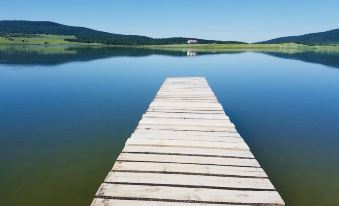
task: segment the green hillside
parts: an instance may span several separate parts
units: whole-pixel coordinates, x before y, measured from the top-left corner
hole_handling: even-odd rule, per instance
[[[69,26],[47,21],[21,21],[14,20],[16,21],[3,20],[5,21],[0,21],[0,36],[4,37],[10,35],[45,35],[50,34],[55,35],[72,36],[76,38],[69,38],[64,40],[71,42],[90,43],[98,43],[108,45],[143,45],[182,44],[186,43],[188,39],[193,39],[197,40],[199,44],[209,44],[214,43],[218,44],[221,43],[225,44],[230,43],[244,43],[242,42],[209,40],[193,38],[178,37],[168,38],[152,38],[144,36],[115,34],[107,32],[99,31],[83,27]]]
[[[258,43],[270,44],[287,43],[292,43],[308,45],[339,45],[339,29],[336,29],[332,30],[323,32],[313,33],[297,36],[291,36],[283,37],[272,39],[267,41],[259,42]]]

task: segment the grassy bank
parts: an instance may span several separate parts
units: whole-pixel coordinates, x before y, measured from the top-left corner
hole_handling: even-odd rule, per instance
[[[75,36],[54,35],[38,34],[12,34],[8,35],[2,34],[4,35],[0,35],[0,46],[9,45],[22,45],[20,46],[36,45],[69,46],[75,45],[79,46],[83,45],[84,46],[109,47],[116,47],[137,48],[162,50],[167,51],[181,51],[204,52],[226,52],[243,50],[250,51],[260,51],[290,53],[298,53],[307,51],[326,52],[339,52],[339,46],[310,46],[298,44],[291,43],[277,44],[179,44],[157,45],[138,45],[134,46],[118,45],[109,45],[82,43],[75,42],[67,40],[77,39]]]
[[[35,34],[2,34],[4,35],[0,35],[0,45],[100,45],[98,44],[92,44],[80,43],[68,41],[68,39],[76,39],[76,37],[74,36],[57,35]]]
[[[135,47],[152,49],[169,50],[187,51],[200,52],[206,51],[210,52],[216,52],[235,51],[239,50],[260,51],[272,51],[288,53],[293,53],[309,51],[326,52],[339,52],[339,46],[312,46],[290,43],[285,43],[283,44],[199,44],[191,45],[187,44],[171,45],[149,45],[137,46]]]

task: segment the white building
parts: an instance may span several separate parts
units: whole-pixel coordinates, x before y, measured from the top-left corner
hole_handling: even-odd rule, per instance
[[[187,44],[194,44],[198,43],[198,41],[194,39],[191,39],[187,41]]]

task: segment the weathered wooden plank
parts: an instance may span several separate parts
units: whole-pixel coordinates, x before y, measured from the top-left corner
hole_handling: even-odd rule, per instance
[[[232,188],[240,190],[241,189],[266,190],[275,190],[268,178],[239,177],[221,176],[196,175],[180,173],[176,174],[171,174],[152,172],[128,172],[110,171],[105,180],[106,183],[133,183],[140,184],[165,185],[185,186],[190,187],[198,186],[201,188],[228,189],[232,189]]]
[[[172,135],[185,136],[183,135],[191,136],[195,135],[196,136],[215,137],[228,137],[232,136],[236,137],[236,136],[240,137],[240,136],[237,132],[231,131],[215,132],[197,131],[184,131],[166,130],[157,130],[153,129],[151,130],[141,129],[137,129],[133,132],[135,133],[142,134],[149,134],[168,135]]]
[[[152,102],[154,103],[150,105],[149,108],[157,108],[162,109],[160,108],[173,109],[179,109],[198,110],[222,110],[222,109],[221,105],[213,103],[207,103],[201,104],[203,103],[188,102],[190,103],[184,102],[179,102],[181,103],[175,102],[165,102],[167,103],[159,102]]]
[[[95,198],[92,203],[91,205],[94,206],[215,206],[215,204],[196,203],[178,202],[169,202],[157,200],[150,201],[140,200],[127,200],[122,198],[120,199],[113,199]],[[217,205],[226,206],[247,206],[249,205],[231,204],[219,204]]]
[[[139,121],[139,125],[140,124],[150,125],[148,124],[157,125],[182,125],[199,126],[219,126],[224,127],[222,126],[231,127],[235,127],[235,125],[228,120],[217,120],[211,119],[213,120],[195,119],[178,119],[158,118],[150,118],[144,117]]]
[[[174,92],[172,87],[171,89],[161,89],[158,93],[157,91],[157,95],[166,94],[191,94],[208,95],[215,96],[211,90],[207,89],[175,89],[175,91]]]
[[[199,84],[191,85],[185,84],[181,85],[177,84],[178,85],[171,84],[169,85],[165,85],[160,88],[159,92],[162,91],[169,91],[169,92],[185,90],[183,91],[210,91],[208,92],[213,93],[213,91],[209,88],[208,88],[206,84]]]
[[[169,85],[171,83],[195,83],[195,82],[207,84],[207,82],[205,78],[201,77],[184,77],[186,78],[178,77],[170,77],[172,78],[167,78],[165,81],[165,85]]]
[[[187,120],[181,121],[155,121],[143,120],[143,119],[139,122],[139,126],[148,126],[153,127],[151,126],[160,127],[160,126],[174,128],[175,130],[175,127],[179,128],[186,127],[187,129],[191,127],[192,128],[208,128],[208,129],[212,128],[221,129],[222,131],[226,131],[223,129],[230,128],[235,128],[235,125],[232,123],[228,123],[224,122],[222,125],[222,123],[216,124],[206,122],[206,124],[195,121],[185,121]],[[151,121],[155,123],[150,123]],[[192,129],[195,130],[197,129]]]
[[[266,173],[261,168],[239,167],[222,166],[204,165],[193,165],[179,164],[171,163],[173,164],[163,163],[141,162],[121,162],[117,161],[114,165],[112,170],[117,171],[144,171],[164,173],[175,173],[194,174],[214,176],[224,176],[247,177],[267,177]]]
[[[168,93],[157,93],[156,99],[174,98],[182,99],[186,98],[187,99],[216,99],[216,96],[213,94],[207,94],[189,93],[183,93],[185,92],[177,93],[172,93],[166,92]]]
[[[204,100],[209,101],[212,103],[218,103],[218,102],[215,97],[216,96],[210,97],[186,97],[188,96],[183,97],[179,97],[175,96],[171,97],[164,97],[158,96],[152,101],[159,101],[159,102],[175,100],[181,102],[189,101],[193,101],[197,102],[202,101]]]
[[[129,146],[124,148],[122,152],[129,153],[139,153],[168,154],[180,155],[197,156],[204,156],[217,157],[215,156],[234,158],[254,158],[253,154],[248,150],[229,150],[214,148],[195,148],[189,147],[191,148],[177,147],[170,147],[162,146],[164,147],[150,146],[138,146],[129,145]]]
[[[172,106],[173,107],[169,106],[168,107],[164,106],[151,106],[147,109],[152,110],[175,110],[192,111],[216,111],[223,112],[222,108],[218,108],[206,107],[205,108],[201,107],[182,107],[176,106],[178,107]]]
[[[196,188],[174,187],[159,186],[135,185],[111,184],[103,183],[100,187],[96,195],[96,196],[106,198],[113,198],[122,197],[139,200],[146,200],[174,202],[196,203],[219,204],[228,204],[233,203],[255,205],[284,205],[282,199],[276,191],[250,191],[234,190],[216,189]]]
[[[188,109],[181,109],[159,108],[149,108],[148,107],[147,112],[158,112],[175,113],[184,113],[201,114],[224,114],[223,110],[206,110]]]
[[[174,87],[176,86],[166,86],[164,87],[160,87],[162,88],[158,91],[161,92],[197,92],[208,93],[213,94],[213,92],[210,88],[202,87],[198,88],[194,87],[184,88],[180,86],[178,87],[179,86]]]
[[[201,89],[199,88],[204,89],[208,88],[208,87],[207,83],[202,83],[193,85],[181,84],[173,84],[164,82],[164,83],[160,88],[160,89],[167,88],[173,89],[180,88],[199,89]]]
[[[170,86],[187,86],[195,84],[193,85],[198,86],[202,86],[206,88],[208,84],[207,81],[201,80],[203,81],[199,80],[198,81],[192,80],[187,80],[186,82],[182,81],[180,82],[168,81],[168,79],[166,79],[162,85],[161,88],[163,87]]]
[[[152,139],[156,139],[163,140],[161,139],[168,140],[180,140],[199,141],[218,142],[234,142],[232,143],[240,142],[244,142],[244,140],[238,136],[233,135],[235,136],[223,137],[206,136],[202,136],[186,135],[188,136],[182,135],[169,135],[163,134],[161,135],[149,133],[148,134],[134,133],[131,136],[131,138],[135,138]],[[232,133],[230,134],[235,134],[233,133]]]
[[[249,150],[249,148],[245,142],[216,142],[198,141],[180,140],[182,141],[174,140],[154,139],[134,138],[130,138],[126,140],[126,145],[143,146],[156,146],[163,147],[161,146],[174,147],[181,147],[208,148],[216,148],[220,149],[239,150]]]
[[[118,158],[118,160],[123,161],[149,162],[175,163],[197,164],[214,165],[233,166],[256,167],[260,167],[259,163],[254,159],[241,159],[237,158],[219,157],[215,157],[193,156],[172,155],[150,154],[143,154],[125,153],[121,153]]]
[[[213,99],[201,99],[203,98],[197,99],[187,99],[171,98],[165,98],[167,99],[163,98],[159,98],[152,101],[155,102],[162,102],[166,101],[168,103],[174,102],[176,103],[180,102],[178,103],[195,103],[199,102],[206,103],[217,103],[217,100]]]
[[[150,135],[146,135],[142,136],[134,136],[133,138],[143,139],[144,140],[166,140],[175,141],[181,144],[184,144],[191,141],[203,143],[203,142],[226,143],[244,143],[244,140],[240,138],[236,137],[223,138],[208,137],[210,138],[201,138],[191,137],[193,138],[186,137],[164,136],[154,136],[150,137]]]
[[[154,100],[159,100],[174,99],[186,99],[197,100],[201,99],[216,100],[216,99],[215,95],[211,95],[207,97],[198,96],[192,97],[187,96],[183,96],[167,95],[171,97],[166,97],[158,96],[154,97]],[[218,102],[217,100],[216,102]]]
[[[229,119],[226,115],[222,114],[203,114],[185,113],[175,113],[157,112],[148,112],[144,114],[143,117],[152,118],[158,118],[177,119],[187,119],[206,120],[204,119],[211,120],[229,120]]]
[[[185,95],[190,96],[197,96],[201,97],[202,96],[215,97],[215,94],[213,92],[209,91],[203,91],[201,92],[197,90],[195,91],[186,91],[173,89],[173,91],[165,91],[159,90],[157,93],[157,97],[164,95],[164,96],[169,95],[173,96],[173,95],[177,96],[181,96]]]
[[[165,130],[184,131],[196,131],[215,132],[237,132],[235,128],[235,127],[230,126],[226,127],[208,126],[200,126],[182,125],[143,125],[141,124],[137,126],[137,129],[144,129],[148,130],[152,129],[157,130]]]
[[[205,90],[206,91],[196,90],[190,90],[192,91],[178,89],[172,88],[171,91],[167,91],[159,90],[157,93],[156,99],[157,98],[163,96],[168,96],[166,95],[180,97],[184,97],[186,98],[190,96],[201,97],[208,97],[212,98],[212,97],[216,98],[215,94],[211,91]],[[185,95],[186,95],[188,96],[184,96]]]
[[[185,78],[181,77],[170,77],[172,78],[167,78],[165,81],[166,85],[170,83],[175,83],[182,82],[186,83],[186,82],[190,83],[195,82],[199,82],[207,84],[207,82],[205,78],[201,77],[183,77]]]

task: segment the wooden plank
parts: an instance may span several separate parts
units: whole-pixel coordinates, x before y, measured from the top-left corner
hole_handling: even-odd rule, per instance
[[[240,142],[244,142],[244,140],[238,136],[234,136],[224,137],[204,136],[200,136],[188,135],[187,136],[183,135],[169,135],[163,134],[161,135],[149,133],[148,134],[134,133],[131,136],[131,138],[137,138],[152,139],[156,139],[163,140],[161,139],[170,140],[182,140],[199,141],[218,142],[235,142],[233,143]],[[235,133],[231,133],[229,134],[233,134]]]
[[[210,95],[204,94],[206,95],[200,95],[192,93],[179,93],[181,94],[177,93],[163,93],[161,94],[157,94],[157,98],[172,97],[181,98],[179,97],[183,98],[181,97],[190,98],[214,98],[215,100],[215,96],[214,95]]]
[[[229,119],[226,115],[222,114],[203,114],[185,113],[175,113],[157,112],[148,112],[144,114],[143,117],[152,118],[158,118],[177,119],[198,119],[203,120],[207,119],[216,120],[229,120]]]
[[[176,94],[185,93],[190,93],[198,95],[213,95],[214,97],[214,92],[213,94],[212,90],[206,89],[202,89],[196,90],[192,89],[188,90],[183,90],[179,88],[171,87],[169,88],[171,89],[165,89],[161,88],[157,93],[158,94],[169,93],[174,94],[178,93]],[[204,86],[202,85],[194,85],[197,86]],[[192,86],[194,86],[193,84]]]
[[[231,131],[215,132],[197,131],[184,131],[166,130],[157,130],[153,129],[151,130],[141,129],[137,129],[133,132],[135,133],[142,134],[149,134],[168,135],[172,135],[185,136],[183,135],[192,136],[196,136],[215,137],[228,137],[232,136],[236,137],[236,136],[240,137],[240,136],[237,132]]]
[[[198,88],[194,87],[185,88],[178,86],[180,87],[169,86],[165,86],[167,87],[160,87],[162,88],[158,91],[161,92],[179,92],[177,91],[182,92],[197,92],[208,93],[213,94],[212,90],[210,88],[202,87]]]
[[[207,97],[199,97],[201,96],[196,97],[182,96],[177,96],[171,95],[171,97],[167,97],[157,96],[153,99],[156,100],[161,100],[163,101],[169,99],[181,99],[186,100],[184,99],[195,100],[202,100],[200,99],[205,100],[203,99],[210,100],[216,100],[216,96],[215,95],[211,95]],[[217,100],[216,102],[218,102]]]
[[[267,177],[266,173],[261,168],[239,167],[222,166],[204,165],[193,165],[177,164],[173,163],[171,164],[163,163],[141,162],[121,162],[117,161],[114,165],[112,170],[117,171],[145,171],[165,173],[180,173],[191,174],[208,175],[221,176],[256,177]]]
[[[135,138],[130,138],[126,140],[126,145],[143,146],[157,146],[161,147],[163,146],[172,147],[183,147],[187,148],[191,147],[196,148],[216,148],[220,149],[239,150],[249,150],[249,148],[245,142],[214,142],[202,141],[198,141],[180,140],[182,141],[174,140],[153,139]]]
[[[175,100],[180,102],[181,101],[185,102],[186,101],[193,101],[198,102],[203,100],[210,101],[213,103],[218,103],[217,98],[216,100],[215,96],[209,97],[186,97],[188,96],[182,97],[173,96],[171,97],[164,97],[158,96],[152,101],[168,101]]]
[[[188,109],[179,109],[161,108],[149,108],[148,107],[147,112],[157,112],[174,113],[184,113],[201,114],[224,114],[223,110],[206,110]]]
[[[195,103],[199,102],[206,103],[217,103],[217,100],[213,99],[209,99],[205,98],[206,99],[201,98],[197,99],[191,99],[193,98],[189,99],[175,98],[158,98],[153,101],[154,102],[162,102],[166,101],[168,103],[174,102],[175,103]]]
[[[182,88],[187,89],[185,88],[190,89],[204,89],[208,88],[207,84],[205,83],[192,85],[182,84],[176,84],[164,83],[160,88],[160,90],[166,88],[173,89]]]
[[[202,96],[209,97],[214,97],[216,96],[212,93],[207,91],[206,92],[196,91],[176,91],[168,92],[164,91],[164,92],[160,90],[157,94],[158,97],[161,96],[173,95],[178,96],[193,96],[204,97]]]
[[[159,98],[159,97],[168,95],[173,96],[175,96],[183,98],[187,98],[191,94],[198,97],[207,96],[210,98],[216,98],[215,94],[210,90],[198,89],[194,90],[190,89],[174,88],[170,88],[171,91],[168,90],[170,89],[163,89],[165,90],[160,89],[156,94],[157,94],[155,98]],[[185,94],[188,96],[183,96],[183,94]],[[201,94],[200,92],[201,90]]]
[[[207,138],[203,137],[204,138],[189,137],[185,137],[167,136],[150,136],[149,134],[147,135],[140,135],[139,133],[139,135],[132,137],[135,138],[146,140],[167,140],[179,142],[183,142],[180,144],[183,144],[190,141],[204,143],[202,142],[227,143],[245,143],[243,139],[237,137],[233,137],[225,138],[224,137],[220,138],[211,137]]]
[[[196,175],[180,173],[176,174],[171,174],[151,172],[128,172],[110,171],[105,180],[106,183],[130,183],[143,184],[162,185],[166,184],[167,185],[194,187],[198,186],[201,188],[228,189],[239,189],[271,190],[275,190],[268,178],[239,177],[220,176]]]
[[[236,158],[218,157],[191,156],[173,155],[148,154],[121,153],[118,158],[118,160],[123,161],[147,162],[152,162],[173,163],[196,164],[212,165],[229,166],[233,166],[254,167],[260,167],[259,163],[254,159],[240,159]]]
[[[237,132],[234,127],[229,126],[229,127],[206,126],[200,126],[182,125],[142,125],[142,124],[137,126],[137,129],[144,129],[148,130],[152,129],[157,130],[165,130],[184,131],[196,131],[215,132]]]
[[[135,185],[111,184],[103,183],[100,187],[96,195],[99,197],[110,197],[111,199],[115,197],[124,197],[132,199],[142,200],[165,201],[193,203],[222,204],[229,204],[231,203],[255,205],[284,205],[282,199],[276,191],[257,191],[235,190],[214,189],[198,188],[173,187],[159,186]]]
[[[177,109],[188,109],[193,110],[191,109],[198,110],[206,110],[211,109],[218,110],[222,110],[222,109],[221,105],[215,103],[211,103],[199,102],[200,103],[192,102],[167,102],[157,101],[159,102],[154,102],[151,104],[150,104],[149,108],[163,108],[172,109],[170,108]]]
[[[94,206],[215,206],[215,204],[196,203],[178,202],[169,202],[156,200],[151,201],[137,200],[115,199],[114,199],[95,198],[92,203],[91,205]],[[223,206],[247,206],[249,205],[231,204],[233,205],[227,204],[220,204]]]
[[[179,82],[167,81],[167,78],[162,85],[161,88],[163,87],[172,86],[188,86],[192,85],[197,86],[202,86],[206,88],[208,84],[207,81],[197,81],[191,80],[184,82],[183,81]]]
[[[158,118],[151,118],[143,117],[139,122],[139,124],[143,124],[148,125],[152,124],[153,125],[181,125],[200,126],[219,126],[224,127],[222,126],[231,127],[235,127],[235,125],[228,120],[217,120],[211,119],[213,120],[195,119],[178,119]]]
[[[190,83],[190,84],[194,83],[207,84],[207,82],[205,78],[201,77],[184,77],[186,78],[178,77],[170,77],[172,78],[167,78],[164,83],[164,85],[168,85],[172,83],[172,84],[183,83]]]
[[[157,109],[159,110],[163,109],[170,110],[179,110],[196,111],[218,111],[223,112],[222,108],[212,107],[194,107],[178,106],[150,106],[149,109],[152,110],[150,109],[157,110]]]
[[[245,158],[254,158],[253,154],[248,150],[229,150],[214,148],[194,148],[174,147],[170,147],[162,146],[164,147],[150,146],[138,146],[128,145],[130,146],[124,148],[122,152],[129,153],[145,153],[166,154],[184,155],[195,156],[209,156],[213,157],[218,156],[222,157]]]
[[[221,129],[230,128],[235,128],[235,125],[232,123],[225,122],[221,123],[222,122],[216,123],[214,125],[213,121],[212,123],[206,121],[205,124],[202,120],[202,122],[196,121],[180,120],[176,121],[171,120],[167,121],[161,121],[147,120],[143,119],[139,122],[139,126],[154,126],[159,127],[157,126],[175,127],[179,128],[183,127],[187,127],[187,131],[189,127],[196,128],[217,128]]]

